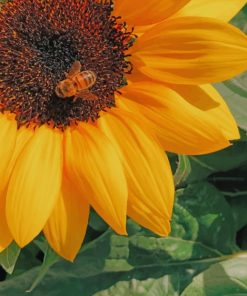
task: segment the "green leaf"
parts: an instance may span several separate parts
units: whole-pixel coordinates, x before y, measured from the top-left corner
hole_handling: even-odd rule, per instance
[[[0,264],[5,271],[10,274],[12,274],[13,271],[19,255],[20,253],[20,249],[18,245],[14,242],[10,244],[10,246],[0,253]]]
[[[195,218],[198,224],[198,229],[194,240],[202,242],[208,246],[215,248],[224,253],[230,253],[236,249],[235,242],[235,228],[234,219],[231,210],[231,208],[220,191],[219,191],[213,186],[203,181],[202,183],[192,184],[185,188],[177,191],[177,203],[186,209],[191,216]],[[194,228],[190,228],[192,232]]]
[[[236,26],[242,30],[243,32],[247,33],[247,21],[246,23],[247,17],[247,4],[231,21],[231,23],[235,26]]]
[[[207,258],[213,258],[222,256],[222,253],[201,243],[202,242],[191,241],[173,237],[163,238],[158,238],[142,236],[136,236],[130,239],[130,245],[129,247],[131,252],[130,255],[129,260],[132,264],[132,266],[155,266],[163,266],[167,268],[172,267],[178,267],[182,265],[192,265],[200,263],[199,261],[203,258],[207,264]],[[203,263],[203,259],[201,262],[201,265]]]
[[[246,143],[247,139],[247,132],[241,129],[240,130],[241,141],[245,141]]]
[[[148,290],[149,281],[146,282],[150,277],[168,281],[170,289],[174,289],[175,293],[179,294],[190,282],[193,276],[199,271],[203,270],[212,264],[220,261],[226,259],[221,252],[199,241],[188,240],[178,237],[159,238],[155,236],[131,221],[128,221],[128,227],[129,237],[119,236],[114,233],[110,230],[106,231],[102,236],[84,246],[73,264],[63,261],[61,261],[54,265],[48,270],[43,279],[32,293],[32,296],[39,296],[43,295],[56,296],[65,296],[69,295],[78,296],[90,296],[102,290],[107,289],[120,281],[128,281],[131,279],[138,279],[138,281],[144,281]],[[37,275],[38,269],[35,268],[31,270],[3,283],[0,282],[0,295],[11,296],[17,296],[22,295],[23,291],[29,287]],[[159,281],[156,285],[160,285]]]
[[[178,296],[179,284],[179,276],[178,272],[173,274],[164,276],[160,278],[151,278],[144,280],[135,279],[123,281],[121,281],[114,285],[110,288],[94,294],[94,296],[125,296],[129,295],[134,296],[159,296],[163,295],[168,296]]]
[[[40,268],[37,276],[33,282],[31,286],[26,292],[32,292],[35,287],[39,284],[46,274],[52,265],[53,265],[60,260],[60,257],[47,245],[43,262],[41,267]]]
[[[209,176],[214,173],[219,172],[225,172],[239,167],[247,163],[247,142],[236,142],[230,147],[221,151],[211,154],[199,156],[190,156],[189,158],[191,166],[191,172],[188,177],[186,181],[187,183],[191,183],[196,181],[205,180]]]
[[[241,249],[247,251],[247,225],[241,230],[242,236],[240,241],[240,245]]]
[[[190,162],[188,156],[182,155],[180,155],[178,156],[179,160],[176,172],[175,171],[174,180],[175,186],[177,187],[185,182],[191,171],[191,167]]]
[[[47,242],[44,236],[43,235],[39,235],[33,242],[35,246],[36,245],[40,250],[41,251],[45,254],[47,250]]]
[[[237,198],[233,197],[227,198],[227,200],[231,207],[233,218],[234,216],[235,223],[235,227],[236,231],[238,231],[247,224],[247,214],[246,216],[247,208],[247,191],[243,192],[237,192],[238,194],[239,196]],[[240,193],[243,193],[243,195],[239,195]]]
[[[90,227],[91,227],[95,230],[101,232],[103,232],[107,230],[109,226],[105,223],[103,219],[92,209],[90,211],[89,223]]]
[[[40,296],[46,294],[50,296],[66,296],[70,294],[74,296],[81,296],[83,290],[83,296],[90,296],[100,292],[130,295],[141,295],[142,291],[151,295],[162,294],[164,290],[179,296],[183,290],[191,281],[193,276],[206,269],[212,264],[220,262],[229,258],[222,253],[233,249],[234,233],[234,223],[229,206],[220,192],[206,182],[198,184],[190,185],[185,189],[179,189],[177,196],[177,201],[174,207],[174,211],[171,236],[165,238],[161,238],[142,228],[131,220],[127,221],[129,237],[117,235],[109,229],[97,239],[84,245],[74,263],[61,261],[53,265],[53,259],[49,265],[44,264],[43,271],[35,268],[0,284],[0,294],[7,296],[22,295],[23,291],[33,285],[39,284],[32,292],[32,296]]]
[[[181,296],[218,296],[222,295],[233,296],[242,296],[247,295],[247,253],[243,254],[237,255],[233,258],[229,260],[213,265],[207,270],[200,274],[194,278],[192,283],[185,289]]]
[[[173,214],[171,224],[172,228],[170,236],[183,238],[183,239],[195,241],[197,239],[199,230],[199,224],[195,217],[193,217],[189,211],[182,206],[180,205],[176,202],[174,205]]]
[[[17,261],[12,274],[8,274],[6,277],[8,280],[17,276],[31,269],[36,266],[38,266],[42,263],[41,262],[38,258],[39,252],[40,252],[36,245],[32,243],[21,249],[21,251]]]
[[[36,296],[46,295],[53,296],[65,296],[69,294],[75,296],[90,296],[100,292],[111,295],[117,295],[122,293],[126,295],[145,293],[156,295],[162,295],[163,291],[167,291],[173,295],[180,295],[195,275],[207,268],[212,264],[220,262],[229,258],[223,254],[234,250],[235,231],[233,218],[230,207],[225,200],[222,194],[210,184],[205,182],[196,184],[190,184],[187,188],[178,190],[172,222],[172,231],[170,236],[166,238],[158,237],[131,221],[128,221],[128,237],[117,235],[109,229],[97,239],[83,246],[82,250],[73,264],[63,261],[53,265],[53,259],[49,265],[44,264],[43,271],[35,268],[16,277],[0,283],[0,295],[11,296],[21,296],[27,288],[36,286],[31,295]],[[39,247],[44,250],[44,241],[38,242]]]

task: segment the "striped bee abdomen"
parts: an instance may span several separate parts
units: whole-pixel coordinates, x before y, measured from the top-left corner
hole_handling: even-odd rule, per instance
[[[87,89],[91,87],[95,84],[96,80],[96,74],[92,71],[82,71],[74,78],[78,85],[78,88],[81,89]]]

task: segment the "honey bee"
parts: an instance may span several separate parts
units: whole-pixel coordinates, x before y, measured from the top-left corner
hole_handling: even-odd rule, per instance
[[[78,100],[76,99],[80,98],[84,100],[96,100],[99,98],[88,90],[95,84],[96,80],[96,74],[92,71],[81,71],[81,64],[79,61],[75,61],[72,65],[68,73],[65,74],[66,78],[66,79],[59,81],[55,89],[55,92],[58,97],[65,98],[73,97],[74,95],[73,101]]]

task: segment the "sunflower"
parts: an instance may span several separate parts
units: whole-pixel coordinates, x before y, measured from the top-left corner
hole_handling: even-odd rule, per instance
[[[169,235],[174,196],[173,176],[164,150],[180,154],[197,155],[216,151],[230,145],[229,141],[239,138],[237,126],[224,101],[210,83],[227,79],[247,69],[247,38],[242,32],[227,23],[241,8],[246,2],[242,0],[225,1],[219,0],[150,0],[144,5],[142,0],[12,0],[3,5],[0,14],[0,159],[0,251],[4,250],[13,240],[21,247],[27,245],[42,231],[52,248],[63,257],[69,260],[74,259],[83,241],[87,226],[90,206],[119,234],[126,235],[126,216],[161,236]],[[59,84],[65,81],[76,60],[81,66],[79,75],[86,84],[85,72],[94,73],[95,83],[80,92],[79,85],[75,83],[76,96],[60,95],[56,90]]]

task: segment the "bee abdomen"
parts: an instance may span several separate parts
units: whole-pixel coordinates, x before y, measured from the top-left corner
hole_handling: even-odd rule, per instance
[[[81,89],[86,89],[91,87],[95,84],[96,80],[96,76],[94,72],[92,71],[84,71],[80,73],[81,74],[77,76],[77,82],[79,85]]]

